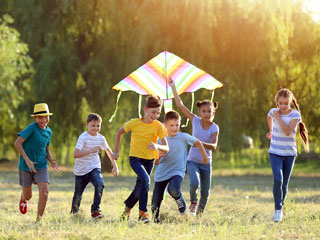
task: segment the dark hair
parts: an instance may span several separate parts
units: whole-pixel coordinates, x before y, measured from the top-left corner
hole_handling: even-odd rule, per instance
[[[165,114],[164,121],[165,122],[166,122],[173,119],[176,120],[180,120],[181,118],[180,114],[176,111],[172,110],[173,111],[169,111]]]
[[[146,99],[146,103],[145,103],[144,107],[150,108],[154,108],[161,107],[162,105],[162,101],[159,96],[148,95]]]
[[[199,111],[201,107],[205,105],[209,105],[209,106],[213,107],[214,110],[218,109],[218,102],[214,101],[214,102],[208,100],[204,100],[202,101],[198,101],[197,100],[196,105],[199,109]]]
[[[288,89],[283,88],[285,89],[280,89],[277,93],[275,97],[275,101],[277,106],[278,106],[278,101],[279,97],[289,98],[290,105],[292,102],[296,110],[301,114],[300,108],[292,92]],[[300,136],[303,141],[305,150],[308,152],[309,152],[309,144],[308,135],[308,131],[304,123],[302,121],[298,123],[299,127],[299,132]]]
[[[87,123],[91,122],[92,121],[98,121],[102,122],[102,119],[100,115],[99,117],[99,115],[95,113],[92,113],[88,115],[87,119]]]

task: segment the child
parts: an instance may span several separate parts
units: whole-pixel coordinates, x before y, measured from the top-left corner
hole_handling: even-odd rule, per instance
[[[49,110],[48,105],[45,103],[34,104],[34,113],[31,115],[35,121],[19,133],[14,145],[20,154],[19,165],[18,163],[19,173],[19,183],[22,187],[22,191],[19,204],[19,209],[22,214],[26,214],[28,203],[32,196],[32,183],[37,184],[39,191],[39,196],[37,216],[37,222],[40,221],[44,213],[48,197],[48,192],[49,178],[47,166],[47,158],[53,168],[57,173],[59,170],[57,164],[50,151],[49,147],[51,139],[52,133],[51,129],[47,126],[50,120],[49,116],[53,115]]]
[[[131,210],[139,199],[139,221],[146,223],[150,222],[147,212],[148,191],[150,184],[150,177],[154,164],[154,159],[158,157],[158,150],[168,152],[169,150],[166,138],[167,134],[164,125],[157,120],[161,114],[162,100],[157,96],[150,95],[146,98],[146,102],[144,108],[144,114],[143,118],[132,119],[127,122],[117,131],[115,145],[115,150],[114,155],[116,160],[119,156],[119,148],[122,136],[126,132],[131,131],[131,138],[129,156],[130,164],[132,168],[137,175],[137,180],[134,189],[130,195],[125,201],[125,210],[121,217],[122,221],[129,218]],[[161,144],[156,144],[158,138],[160,138]]]
[[[72,203],[71,213],[78,214],[82,195],[88,183],[91,182],[95,188],[93,204],[91,206],[91,214],[92,218],[97,219],[103,217],[100,210],[100,206],[104,185],[103,178],[101,172],[101,164],[99,154],[100,150],[105,150],[113,166],[112,173],[113,176],[118,176],[119,173],[117,165],[113,158],[113,154],[104,136],[99,133],[101,128],[102,119],[97,113],[92,113],[88,115],[86,124],[88,131],[83,132],[79,137],[73,155],[75,159],[74,171],[75,177],[75,190]]]
[[[269,129],[269,131],[266,136],[269,139],[271,139],[269,151],[270,162],[274,178],[273,191],[275,210],[273,220],[276,222],[282,221],[283,214],[282,209],[287,193],[290,177],[297,154],[296,139],[296,135],[297,125],[299,125],[300,135],[304,143],[306,151],[309,151],[308,134],[307,130],[301,119],[299,106],[292,92],[287,89],[280,89],[275,96],[275,101],[277,108],[272,108],[269,112],[267,118]],[[297,110],[291,108],[292,103]]]
[[[180,115],[175,111],[170,111],[166,113],[164,120],[164,124],[167,130],[169,136],[167,138],[168,143],[170,150],[166,155],[162,156],[155,172],[155,183],[152,200],[152,214],[155,222],[160,223],[160,208],[164,192],[168,184],[168,192],[175,200],[178,206],[179,211],[181,214],[185,214],[187,210],[186,203],[180,190],[181,184],[185,175],[188,146],[189,145],[197,147],[201,153],[202,157],[202,164],[206,164],[208,160],[205,150],[201,142],[194,137],[186,133],[179,132],[181,119]]]
[[[169,84],[171,86],[176,104],[181,111],[192,123],[192,135],[201,141],[206,151],[208,158],[208,164],[202,164],[202,157],[198,149],[194,147],[191,147],[187,160],[187,170],[190,181],[190,195],[191,203],[189,209],[191,215],[200,214],[204,212],[210,193],[212,169],[211,170],[212,154],[212,150],[215,150],[217,146],[218,140],[219,126],[212,121],[219,103],[206,100],[197,102],[197,106],[199,109],[199,117],[188,110],[184,105],[178,94],[173,80],[170,77]],[[197,204],[197,194],[199,186],[201,195],[199,205],[196,212]]]

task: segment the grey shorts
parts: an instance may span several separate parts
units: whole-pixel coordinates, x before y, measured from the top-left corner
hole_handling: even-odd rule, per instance
[[[24,187],[27,187],[32,185],[32,183],[36,184],[42,182],[47,182],[49,185],[49,179],[48,170],[47,168],[38,169],[36,173],[22,170],[19,169],[19,184]]]

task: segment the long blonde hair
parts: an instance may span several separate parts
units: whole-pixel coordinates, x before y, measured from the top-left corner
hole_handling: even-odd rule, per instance
[[[283,88],[285,89],[280,89],[277,93],[275,97],[275,101],[277,106],[278,106],[278,101],[279,97],[289,98],[290,103],[292,102],[296,110],[301,114],[301,112],[298,104],[292,92],[288,89]],[[308,135],[308,131],[305,125],[301,120],[298,125],[299,125],[299,134],[301,138],[303,141],[305,150],[308,152],[309,152],[309,144]]]

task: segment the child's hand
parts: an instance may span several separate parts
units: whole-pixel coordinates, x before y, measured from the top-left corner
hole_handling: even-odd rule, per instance
[[[115,177],[119,175],[119,170],[117,166],[114,166],[112,170],[112,175],[115,176]]]
[[[203,158],[203,159],[201,163],[202,164],[208,164],[208,158],[207,157]]]
[[[270,140],[272,137],[272,132],[268,132],[266,135],[266,138]]]
[[[54,158],[51,162],[51,167],[57,172],[59,172],[59,168],[57,164],[56,165],[56,161]]]
[[[113,155],[114,160],[117,160],[119,157],[119,152],[114,152]]]
[[[37,162],[32,162],[31,160],[27,160],[25,161],[30,170],[30,172],[32,172],[36,173],[37,172],[34,166],[36,163]]]
[[[160,163],[160,159],[156,159],[155,161],[155,165],[158,165]]]
[[[158,150],[158,145],[152,142],[150,142],[147,147],[148,149],[153,150]]]
[[[159,153],[159,158],[162,158],[166,153],[160,150]]]
[[[171,77],[168,82],[168,85],[172,87],[175,87],[175,84],[173,79]]]

